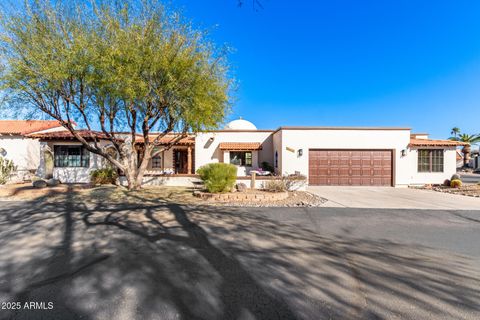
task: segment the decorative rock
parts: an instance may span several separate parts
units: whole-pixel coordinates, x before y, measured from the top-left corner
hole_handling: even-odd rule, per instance
[[[56,179],[51,178],[53,179],[48,179],[46,182],[47,185],[50,186],[56,186],[61,183],[60,182],[60,181]]]
[[[32,182],[33,187],[38,188],[43,188],[47,187],[47,182],[44,180],[36,180]]]
[[[238,192],[244,192],[248,189],[247,188],[246,184],[242,183],[237,183],[235,187]]]

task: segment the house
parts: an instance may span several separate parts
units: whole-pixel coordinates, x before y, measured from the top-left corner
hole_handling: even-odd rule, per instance
[[[17,178],[21,180],[34,173],[39,169],[41,152],[40,149],[40,143],[38,139],[29,138],[29,135],[33,133],[43,133],[67,130],[57,121],[33,120],[0,120],[0,156],[13,161],[17,168]]]
[[[145,184],[190,185],[196,178],[195,171],[206,163],[219,162],[233,163],[237,166],[238,180],[249,179],[252,170],[257,170],[266,164],[274,168],[275,175],[299,174],[307,176],[308,185],[400,186],[431,184],[439,184],[456,172],[457,150],[464,143],[447,140],[431,140],[426,133],[412,133],[409,128],[378,127],[280,127],[275,130],[259,130],[250,121],[239,119],[227,124],[223,129],[192,134],[180,140],[171,148],[160,153],[150,161],[145,177]],[[40,144],[37,174],[44,177],[52,176],[65,183],[79,183],[88,182],[90,172],[105,165],[105,160],[98,156],[87,151],[70,133],[63,130],[43,130],[26,135]],[[106,149],[110,143],[98,132],[89,132],[84,130],[79,132],[87,139],[94,133]],[[161,138],[160,143],[166,144],[177,136],[173,134]],[[257,185],[270,178],[257,177]],[[136,140],[139,146],[144,142],[139,134]]]

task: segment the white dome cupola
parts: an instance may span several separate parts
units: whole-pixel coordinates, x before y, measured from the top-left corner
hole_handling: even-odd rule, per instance
[[[239,119],[231,121],[232,122],[227,123],[225,127],[224,126],[224,130],[257,130],[257,128],[252,122],[245,120],[240,117]]]

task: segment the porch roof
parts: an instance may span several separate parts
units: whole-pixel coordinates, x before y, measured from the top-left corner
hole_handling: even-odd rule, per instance
[[[467,143],[458,141],[448,140],[443,140],[421,139],[410,139],[410,143],[409,146],[412,147],[450,147],[463,146],[470,145]]]
[[[42,140],[77,140],[75,136],[69,131],[53,131],[55,132],[37,133],[29,134],[28,137],[34,138]],[[103,132],[87,130],[76,130],[77,133],[83,138],[87,140],[91,140],[95,138],[99,140],[108,139],[108,138]]]
[[[158,139],[158,144],[162,145],[163,144],[169,144],[173,142],[177,137],[178,139],[178,135],[172,134],[168,134]],[[184,137],[174,143],[176,145],[194,145],[195,143],[195,137],[191,135]],[[138,135],[135,141],[138,143],[144,143],[144,137],[140,135]],[[149,137],[150,143],[154,140],[159,136],[155,134],[150,134]]]
[[[255,142],[223,142],[219,144],[219,148],[222,150],[241,151],[261,150],[262,148],[261,143]]]

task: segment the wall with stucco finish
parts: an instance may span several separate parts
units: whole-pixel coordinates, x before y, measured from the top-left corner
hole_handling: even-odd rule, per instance
[[[250,170],[259,168],[262,162],[265,161],[273,165],[273,137],[271,131],[217,131],[213,132],[198,133],[195,139],[195,170],[208,163],[223,162],[229,162],[229,152],[218,149],[221,142],[260,142],[263,148],[257,152],[252,152],[252,168],[239,167],[238,171],[239,175],[246,175]]]

